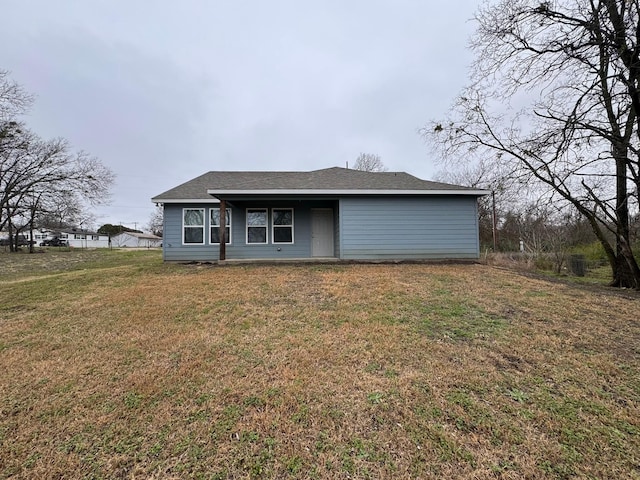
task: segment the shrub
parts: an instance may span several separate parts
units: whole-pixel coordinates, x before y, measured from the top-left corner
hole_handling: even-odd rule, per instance
[[[591,264],[602,265],[608,262],[604,249],[599,241],[596,241],[589,244],[576,246],[571,249],[571,254],[580,254],[584,255],[586,260]]]

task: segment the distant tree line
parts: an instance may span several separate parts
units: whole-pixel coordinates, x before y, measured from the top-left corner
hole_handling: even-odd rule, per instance
[[[98,234],[113,236],[126,232],[133,233],[144,233],[140,230],[133,229],[120,225],[115,225],[107,223],[99,227],[97,231]]]
[[[0,70],[0,230],[8,234],[12,251],[18,250],[18,234],[37,228],[53,230],[81,224],[86,217],[86,206],[106,203],[109,198],[109,191],[115,175],[96,158],[84,152],[73,152],[68,141],[61,138],[45,140],[29,129],[21,119],[33,102],[33,97],[18,84],[10,79],[7,72]]]

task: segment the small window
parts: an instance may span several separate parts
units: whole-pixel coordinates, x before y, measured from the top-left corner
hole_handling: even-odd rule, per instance
[[[92,235],[91,238],[91,240],[95,240],[95,241],[99,240],[99,236],[97,235]]]
[[[183,211],[183,244],[204,244],[204,209],[193,209],[185,208]]]
[[[294,238],[293,235],[293,209],[289,208],[285,209],[272,209],[272,238],[273,243],[293,243]]]
[[[220,220],[220,208],[211,208],[210,211],[210,242],[213,244],[219,244],[220,242],[219,234]],[[231,244],[231,209],[227,207],[226,211],[225,224],[226,224],[225,233],[225,244]]]
[[[246,221],[247,229],[247,244],[267,244],[267,236],[268,218],[267,209],[247,209]]]

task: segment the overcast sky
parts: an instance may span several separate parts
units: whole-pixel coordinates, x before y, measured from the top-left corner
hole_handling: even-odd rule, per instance
[[[438,2],[421,0],[334,0],[296,1],[262,0],[130,2],[122,0],[86,1],[20,0],[3,4],[0,37],[0,69],[9,70],[11,78],[36,95],[36,101],[25,121],[43,138],[66,137],[76,149],[92,153],[117,174],[111,206],[95,208],[97,226],[106,223],[145,227],[154,208],[149,198],[210,170],[308,170],[353,164],[360,152],[379,154],[387,168],[429,179],[439,170],[417,130],[430,120],[441,118],[467,80],[471,56],[466,46],[474,27],[472,18],[479,1]]]

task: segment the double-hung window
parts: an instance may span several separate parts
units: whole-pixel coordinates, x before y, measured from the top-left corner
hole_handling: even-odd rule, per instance
[[[293,232],[293,208],[274,208],[272,211],[272,239],[273,243],[293,243],[294,239]]]
[[[220,244],[220,208],[210,208],[210,242],[213,244]],[[231,209],[227,207],[226,211],[225,222],[226,226],[225,231],[225,244],[231,244],[231,224],[232,220],[231,213]]]
[[[268,213],[267,209],[247,209],[246,213],[247,239],[247,244],[267,244]]]
[[[204,244],[204,229],[205,213],[203,208],[185,208],[183,211],[183,244]]]

